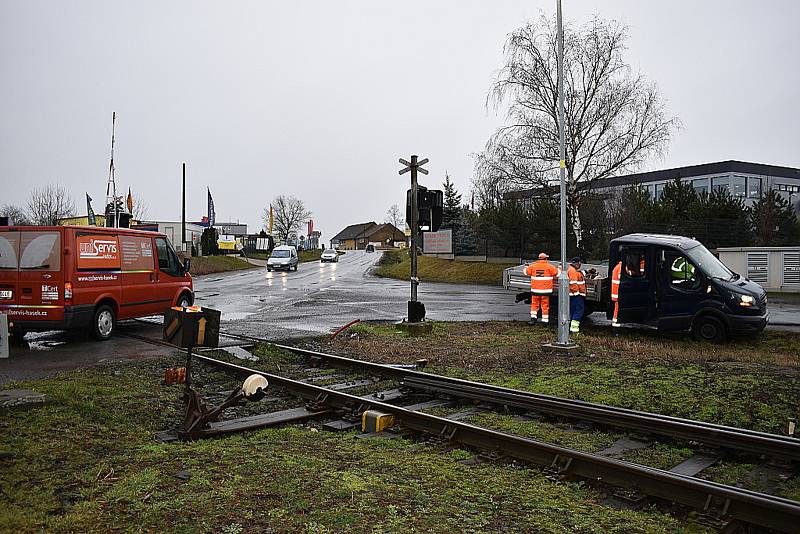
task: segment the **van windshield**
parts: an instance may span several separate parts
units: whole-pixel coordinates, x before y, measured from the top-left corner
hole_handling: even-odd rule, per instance
[[[290,252],[287,250],[274,250],[271,255],[271,257],[276,258],[286,258],[290,257]]]
[[[699,245],[690,249],[686,253],[692,262],[704,273],[711,278],[720,279],[728,281],[735,278],[735,274],[708,250],[703,245]]]

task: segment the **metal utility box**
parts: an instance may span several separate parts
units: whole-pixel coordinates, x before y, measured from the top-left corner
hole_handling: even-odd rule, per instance
[[[175,306],[167,310],[164,317],[164,326],[163,339],[168,342],[180,347],[204,347],[217,348],[219,341],[219,330],[221,311],[198,306],[180,307]]]
[[[774,292],[800,293],[800,246],[792,247],[756,247],[722,248],[717,249],[721,261],[733,271],[760,285],[767,291]]]

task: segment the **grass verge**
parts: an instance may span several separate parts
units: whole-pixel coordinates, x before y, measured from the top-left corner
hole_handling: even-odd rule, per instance
[[[160,385],[163,369],[183,362],[179,356],[82,370],[40,381],[9,384],[45,392],[54,403],[27,411],[11,411],[0,418],[0,526],[12,532],[104,532],[108,531],[369,533],[394,532],[706,532],[694,522],[664,515],[653,509],[622,511],[602,506],[603,493],[579,481],[553,481],[541,470],[505,462],[473,463],[473,452],[430,441],[356,438],[356,433],[322,433],[317,423],[256,431],[192,443],[155,444],[153,432],[175,427],[181,416],[181,387]],[[666,339],[639,332],[612,338],[603,330],[588,328],[580,338],[581,352],[567,356],[542,350],[541,343],[553,337],[553,331],[514,323],[435,323],[431,335],[413,338],[390,327],[362,324],[323,348],[385,362],[410,362],[426,356],[431,371],[540,392],[775,432],[785,431],[786,418],[797,415],[800,392],[800,335],[778,332],[720,347],[702,345],[680,338]],[[584,431],[570,422],[484,411],[468,422],[588,451],[604,448],[626,433],[612,429]],[[686,445],[668,442],[628,453],[625,459],[668,469],[693,454]],[[236,381],[198,364],[195,376],[197,389],[218,403]],[[256,351],[262,360],[252,366],[285,373],[298,364],[293,356],[265,345]],[[709,470],[709,477],[729,484],[742,480],[753,466],[726,460]],[[800,480],[795,478],[778,485],[778,491],[789,498],[800,499]],[[278,408],[262,404],[247,404],[245,413]]]
[[[502,284],[502,276],[503,270],[517,264],[513,263],[504,264],[477,262],[465,262],[421,256],[418,259],[418,276],[421,281],[469,284],[498,285]],[[410,257],[407,250],[385,251],[380,259],[374,274],[378,276],[403,280],[408,280],[410,276],[411,264]]]
[[[237,256],[207,256],[203,257],[191,257],[190,270],[191,275],[201,275],[247,269],[256,267],[255,265],[247,263],[245,260]]]
[[[355,433],[321,433],[316,424],[262,430],[192,443],[155,444],[151,433],[174,425],[180,419],[180,387],[166,387],[159,384],[165,366],[178,364],[178,358],[88,369],[41,381],[15,384],[47,393],[55,402],[42,408],[7,413],[0,422],[0,526],[12,532],[147,532],[302,532],[306,533],[483,532],[704,532],[700,527],[651,510],[637,511],[614,510],[600,504],[603,495],[579,482],[554,482],[538,469],[492,463],[465,465],[472,452],[404,439],[357,439]]]

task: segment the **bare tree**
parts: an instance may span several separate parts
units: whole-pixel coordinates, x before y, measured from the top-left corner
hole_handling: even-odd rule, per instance
[[[564,70],[567,198],[575,236],[580,246],[582,235],[579,207],[592,182],[620,173],[634,171],[650,158],[663,156],[673,131],[680,127],[679,119],[666,113],[663,99],[656,86],[637,73],[633,73],[623,58],[628,29],[619,23],[596,18],[579,29],[568,23],[564,29]],[[548,188],[558,183],[559,169],[557,34],[555,20],[542,15],[537,22],[529,23],[510,34],[504,48],[506,61],[492,85],[486,102],[498,108],[507,105],[507,125],[498,129],[488,142],[484,152],[476,156],[475,186],[482,203],[492,203],[506,191],[521,188]]]
[[[0,209],[0,216],[8,217],[11,224],[19,226],[26,226],[31,224],[26,213],[23,209],[13,205],[3,205]]]
[[[403,230],[405,222],[405,218],[398,204],[393,204],[386,213],[385,220],[386,223],[390,223],[397,228]]]
[[[65,189],[58,185],[49,184],[42,188],[37,188],[32,191],[27,204],[27,212],[29,220],[34,225],[52,225],[57,224],[57,220],[61,218],[74,216],[76,212],[74,201],[68,195]]]
[[[140,197],[133,199],[132,208],[132,219],[139,221],[146,220],[149,214],[149,210],[146,202]]]
[[[272,203],[273,215],[273,229],[280,241],[286,240],[292,232],[296,233],[300,230],[302,223],[309,219],[312,212],[306,209],[304,203],[300,200],[293,196],[286,196],[280,195],[274,199]],[[266,208],[262,216],[266,226],[269,224],[269,208]]]

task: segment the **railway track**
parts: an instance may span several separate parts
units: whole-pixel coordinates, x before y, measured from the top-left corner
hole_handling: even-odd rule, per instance
[[[241,376],[257,373],[266,377],[271,385],[300,398],[329,416],[344,414],[356,416],[366,410],[376,410],[393,415],[404,427],[482,450],[499,452],[507,456],[542,466],[560,476],[577,477],[630,490],[694,508],[711,517],[732,519],[785,532],[797,532],[800,521],[800,503],[780,497],[714,482],[679,473],[643,466],[597,454],[582,452],[433,415],[391,403],[401,395],[384,400],[370,395],[360,396],[311,383],[220,360],[195,352],[194,360]],[[266,343],[306,358],[313,365],[330,366],[397,381],[413,391],[544,413],[561,417],[590,421],[604,425],[696,442],[750,454],[765,455],[784,461],[797,462],[800,457],[800,439],[643,412],[537,394],[422,372],[407,368],[374,363],[275,343],[259,338],[220,333],[244,343]],[[161,341],[130,334],[124,334],[151,343],[172,346]]]

